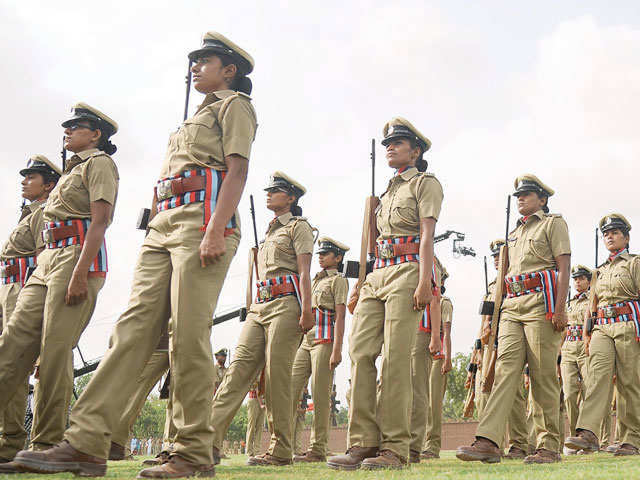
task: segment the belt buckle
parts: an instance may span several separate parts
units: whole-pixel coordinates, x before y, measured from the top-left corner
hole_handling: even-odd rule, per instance
[[[44,229],[42,232],[42,238],[45,244],[54,243],[55,243],[55,241],[54,234],[52,229]]]
[[[510,287],[511,291],[515,294],[519,294],[523,292],[525,290],[524,285],[524,281],[521,280],[510,283]]]
[[[260,301],[266,301],[270,299],[271,297],[271,287],[269,286],[260,286],[258,290],[258,297]]]
[[[378,248],[378,252],[381,259],[390,259],[395,257],[394,253],[393,244],[383,244],[385,245],[380,245]]]
[[[159,181],[156,187],[156,192],[157,200],[160,201],[164,200],[173,196],[172,187],[172,180]]]
[[[605,318],[612,318],[617,317],[616,307],[612,306],[607,306],[603,308],[604,319]]]

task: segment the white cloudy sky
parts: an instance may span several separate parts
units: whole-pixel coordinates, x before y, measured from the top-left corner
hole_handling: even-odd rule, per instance
[[[552,211],[562,213],[569,223],[575,262],[593,264],[593,232],[599,217],[612,210],[623,212],[634,225],[640,217],[636,191],[638,177],[640,90],[640,17],[636,2],[565,1],[517,2],[408,1],[397,7],[390,2],[246,2],[230,4],[202,1],[22,2],[0,1],[2,75],[0,94],[4,175],[0,179],[0,228],[8,234],[18,217],[20,168],[30,154],[41,153],[57,160],[63,121],[74,101],[83,100],[102,109],[119,122],[121,131],[112,139],[119,147],[114,158],[122,175],[114,225],[108,231],[110,273],[92,321],[80,342],[86,357],[97,357],[104,351],[113,322],[126,305],[135,259],[144,235],[133,228],[139,208],[148,204],[170,132],[177,127],[182,117],[186,53],[198,46],[203,31],[219,30],[250,52],[256,60],[253,97],[260,124],[252,156],[247,192],[256,194],[260,232],[270,217],[263,205],[262,188],[272,170],[284,170],[310,189],[301,203],[312,224],[358,250],[363,202],[370,184],[368,154],[371,137],[380,140],[382,124],[395,114],[407,117],[434,142],[426,158],[444,187],[445,200],[437,231],[460,230],[480,256],[453,260],[450,241],[435,248],[451,274],[447,289],[454,302],[453,350],[468,351],[478,328],[477,306],[483,290],[482,257],[491,239],[503,235],[505,199],[517,174],[532,171],[558,192],[551,200]],[[220,301],[219,312],[243,303],[247,249],[252,239],[248,227]],[[213,329],[213,347],[234,347],[240,326],[233,321]],[[385,166],[382,148],[378,147],[377,190],[381,192],[392,172]],[[338,368],[338,389],[342,397],[349,373],[345,362]],[[244,226],[249,227],[247,194],[241,205]],[[192,94],[192,108],[199,102],[199,93]]]

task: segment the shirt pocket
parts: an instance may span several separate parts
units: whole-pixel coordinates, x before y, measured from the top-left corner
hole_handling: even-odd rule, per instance
[[[202,143],[207,137],[211,135],[211,131],[216,121],[212,114],[210,115],[201,115],[185,120],[180,130],[181,133],[186,143],[189,144]]]
[[[392,216],[396,222],[411,226],[419,226],[419,221],[417,205],[415,199],[411,197],[402,196],[395,199],[392,206]]]
[[[533,239],[528,239],[528,250],[532,255],[546,263],[550,263],[554,261],[552,252],[551,251],[549,243],[545,240]]]
[[[627,268],[621,268],[620,270],[613,274],[612,283],[614,288],[619,288],[626,295],[632,298],[636,298],[638,296],[638,292],[630,272]]]
[[[288,233],[285,229],[280,229],[280,231],[275,234],[272,240],[274,257],[275,263],[282,267],[284,263],[288,264],[293,258],[294,260],[296,256],[292,240]]]

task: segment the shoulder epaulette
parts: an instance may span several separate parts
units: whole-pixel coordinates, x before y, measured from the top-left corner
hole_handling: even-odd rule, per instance
[[[560,214],[551,213],[547,213],[546,212],[545,217],[554,218],[562,218],[562,215]]]
[[[235,93],[224,99],[222,104],[218,113],[218,120],[220,124],[230,104],[234,99],[239,98],[244,98],[250,102],[252,97],[242,92],[236,91]]]

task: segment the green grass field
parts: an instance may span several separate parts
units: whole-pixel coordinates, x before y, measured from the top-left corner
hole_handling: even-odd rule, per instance
[[[444,452],[443,458],[415,465],[406,470],[390,472],[371,472],[367,471],[343,472],[331,470],[322,464],[274,468],[249,467],[245,465],[246,456],[236,454],[216,468],[216,477],[220,479],[306,479],[332,480],[343,479],[424,479],[431,476],[437,479],[474,480],[488,480],[507,479],[512,480],[529,479],[562,480],[597,479],[617,480],[640,479],[640,457],[620,458],[605,453],[586,456],[563,457],[563,463],[547,466],[528,466],[519,461],[505,461],[497,465],[487,465],[479,463],[464,463],[455,459],[454,452]],[[117,462],[110,462],[107,474],[108,478],[135,478],[137,473],[141,468],[141,461]],[[65,474],[45,476],[24,474],[3,477],[16,479],[38,479],[74,478],[73,475]]]

